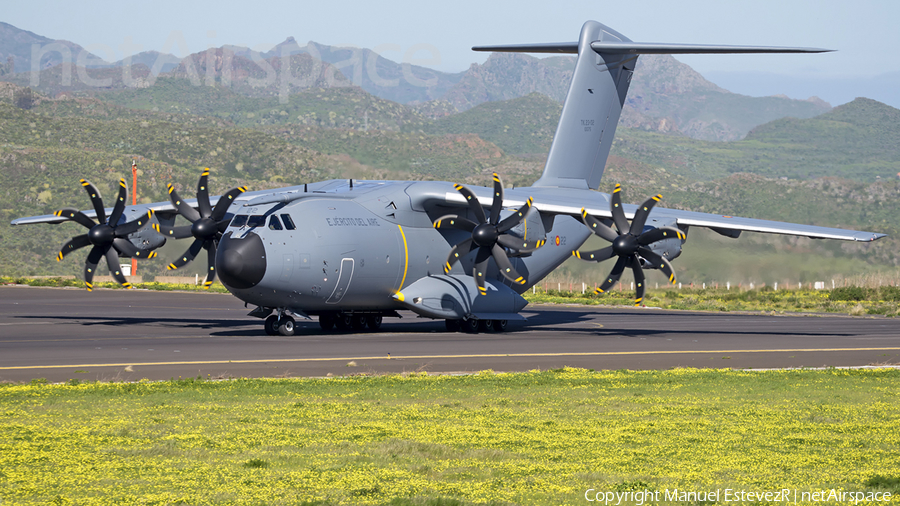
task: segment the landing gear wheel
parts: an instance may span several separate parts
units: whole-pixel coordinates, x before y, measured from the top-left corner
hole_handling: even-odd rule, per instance
[[[366,319],[366,323],[369,329],[375,331],[379,330],[382,324],[383,316],[371,316]]]
[[[461,328],[461,320],[447,319],[445,323],[446,330],[449,332],[459,332]]]
[[[353,329],[358,331],[366,328],[367,323],[367,319],[365,315],[353,315],[351,318],[351,325]]]
[[[327,314],[320,314],[319,317],[319,324],[322,330],[326,331],[330,331],[335,325],[335,319],[333,315]]]
[[[494,332],[503,332],[507,329],[508,321],[506,320],[494,320],[490,323],[492,323],[492,327]]]
[[[478,334],[480,326],[479,320],[473,319],[461,320],[461,327],[464,332],[474,334]]]
[[[352,315],[348,314],[338,314],[335,319],[335,324],[338,330],[347,330],[351,328],[352,322]]]
[[[278,326],[278,317],[275,313],[266,318],[264,325],[265,331],[267,335],[279,335]]]
[[[492,324],[491,320],[478,320],[478,331],[481,332],[488,332],[492,330]]]
[[[279,334],[283,336],[293,336],[295,331],[295,321],[292,317],[288,316],[283,316],[279,323],[278,330]]]

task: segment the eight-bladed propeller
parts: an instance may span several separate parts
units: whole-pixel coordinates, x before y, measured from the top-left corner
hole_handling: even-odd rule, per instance
[[[168,265],[169,270],[177,269],[192,261],[202,248],[207,250],[208,264],[208,273],[204,283],[204,288],[208,289],[215,279],[215,268],[216,246],[230,220],[224,220],[225,214],[236,196],[246,191],[246,187],[232,188],[219,198],[215,208],[211,207],[207,183],[209,172],[208,168],[203,171],[198,182],[197,193],[197,210],[184,202],[171,184],[168,184],[169,197],[179,214],[193,224],[173,227],[155,224],[152,228],[165,236],[180,239],[193,236],[195,240],[181,258]]]
[[[654,206],[663,197],[659,194],[646,200],[637,210],[629,227],[621,202],[621,187],[618,183],[613,191],[610,203],[612,216],[618,233],[598,219],[590,215],[582,208],[582,220],[594,234],[612,243],[612,245],[598,250],[583,252],[573,250],[573,255],[584,260],[600,262],[618,255],[618,259],[609,276],[594,293],[607,292],[617,282],[626,267],[631,267],[634,277],[636,289],[635,306],[640,306],[645,292],[643,269],[639,258],[642,258],[664,273],[672,284],[676,283],[675,276],[671,265],[667,259],[651,250],[647,246],[661,240],[676,238],[683,240],[687,236],[678,229],[671,227],[661,227],[643,232],[647,217]]]
[[[81,183],[90,196],[97,218],[97,223],[83,213],[73,208],[66,208],[55,212],[56,215],[78,223],[89,229],[88,233],[74,237],[65,243],[57,256],[58,262],[71,252],[89,245],[93,246],[88,255],[85,263],[84,280],[87,288],[90,292],[93,287],[92,281],[97,266],[101,259],[105,257],[110,271],[115,280],[126,288],[132,287],[120,270],[119,254],[142,259],[156,256],[155,252],[137,248],[126,237],[139,230],[149,222],[153,215],[152,211],[132,221],[119,225],[118,223],[124,211],[127,193],[125,179],[120,179],[118,197],[111,214],[107,220],[101,195],[95,186],[86,180],[81,178]]]
[[[477,198],[468,188],[458,184],[454,186],[466,199],[470,210],[478,222],[456,215],[447,215],[437,219],[433,225],[436,229],[454,228],[471,233],[470,237],[455,245],[451,250],[443,272],[448,273],[456,261],[477,248],[473,274],[481,295],[486,295],[485,280],[489,259],[493,257],[503,276],[516,283],[525,284],[526,279],[514,269],[509,259],[506,249],[519,253],[532,252],[544,244],[545,240],[526,241],[507,232],[523,221],[533,202],[531,196],[517,212],[500,221],[500,216],[503,200],[503,186],[498,174],[494,173],[493,178],[494,195],[489,217],[485,216],[484,210]]]

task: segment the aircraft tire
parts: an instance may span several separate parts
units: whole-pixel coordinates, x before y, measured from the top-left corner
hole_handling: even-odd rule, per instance
[[[464,332],[473,334],[477,334],[480,329],[480,324],[478,319],[474,319],[461,320],[461,327]]]
[[[279,323],[278,330],[279,334],[283,336],[293,336],[295,331],[295,322],[293,318],[289,316],[283,316]]]
[[[336,316],[335,320],[335,324],[338,330],[344,331],[350,329],[352,324],[352,315],[346,314],[341,313]]]
[[[508,322],[507,320],[493,320],[491,323],[494,332],[503,332],[507,329]]]
[[[383,318],[382,316],[370,316],[366,318],[366,323],[369,329],[375,331],[379,330],[382,324]]]
[[[445,322],[446,331],[451,332],[459,332],[461,328],[461,320],[451,319],[447,319]]]
[[[333,329],[335,325],[335,319],[333,315],[329,314],[320,314],[319,317],[319,324],[321,329],[325,331],[329,331]]]
[[[352,329],[357,331],[364,330],[367,324],[367,319],[365,315],[351,315],[351,325]]]
[[[266,318],[264,325],[265,331],[267,335],[279,335],[278,324],[278,317],[275,313]]]

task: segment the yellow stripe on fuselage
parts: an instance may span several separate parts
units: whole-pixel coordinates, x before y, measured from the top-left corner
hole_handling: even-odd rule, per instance
[[[408,246],[406,237],[402,227],[398,223],[398,228],[401,234],[403,241],[404,250],[405,258],[404,269],[403,274],[400,285],[397,290],[398,293],[404,287],[405,279],[407,275],[409,261]]]

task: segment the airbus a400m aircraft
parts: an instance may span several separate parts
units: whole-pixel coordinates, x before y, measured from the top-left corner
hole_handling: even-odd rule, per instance
[[[106,209],[95,186],[82,180],[93,202],[93,212],[64,209],[52,215],[16,219],[13,225],[76,221],[90,230],[65,244],[58,259],[82,247],[91,246],[85,265],[85,284],[90,290],[95,269],[104,257],[115,279],[128,286],[119,269],[119,256],[146,258],[168,238],[194,238],[186,253],[168,267],[179,268],[207,249],[208,286],[217,274],[230,293],[256,308],[249,314],[265,319],[265,330],[271,334],[293,335],[295,318],[317,316],[322,328],[378,328],[384,316],[398,316],[396,310],[407,309],[425,317],[446,320],[448,330],[503,330],[509,320],[517,319],[526,302],[520,295],[572,255],[594,262],[617,258],[607,280],[596,290],[607,291],[628,267],[633,271],[637,289],[635,304],[640,304],[644,291],[644,269],[660,269],[673,284],[676,280],[670,262],[679,255],[689,227],[706,227],[733,239],[747,231],[855,241],[875,241],[881,234],[666,209],[654,206],[662,196],[654,196],[639,206],[623,204],[619,185],[611,195],[597,192],[638,56],[644,54],[723,53],[813,53],[827,50],[807,48],[638,43],[595,21],[584,24],[578,42],[477,47],[473,50],[578,54],[575,70],[543,174],[531,187],[505,189],[495,173],[492,187],[466,187],[447,182],[333,180],[273,190],[247,192],[244,188],[234,188],[219,197],[209,197],[207,169],[200,177],[196,199],[185,200],[169,185],[170,202],[125,207],[125,182],[120,182],[119,197],[112,210]],[[596,251],[577,250],[594,233],[612,244]],[[193,225],[174,227],[174,220],[179,213]]]

